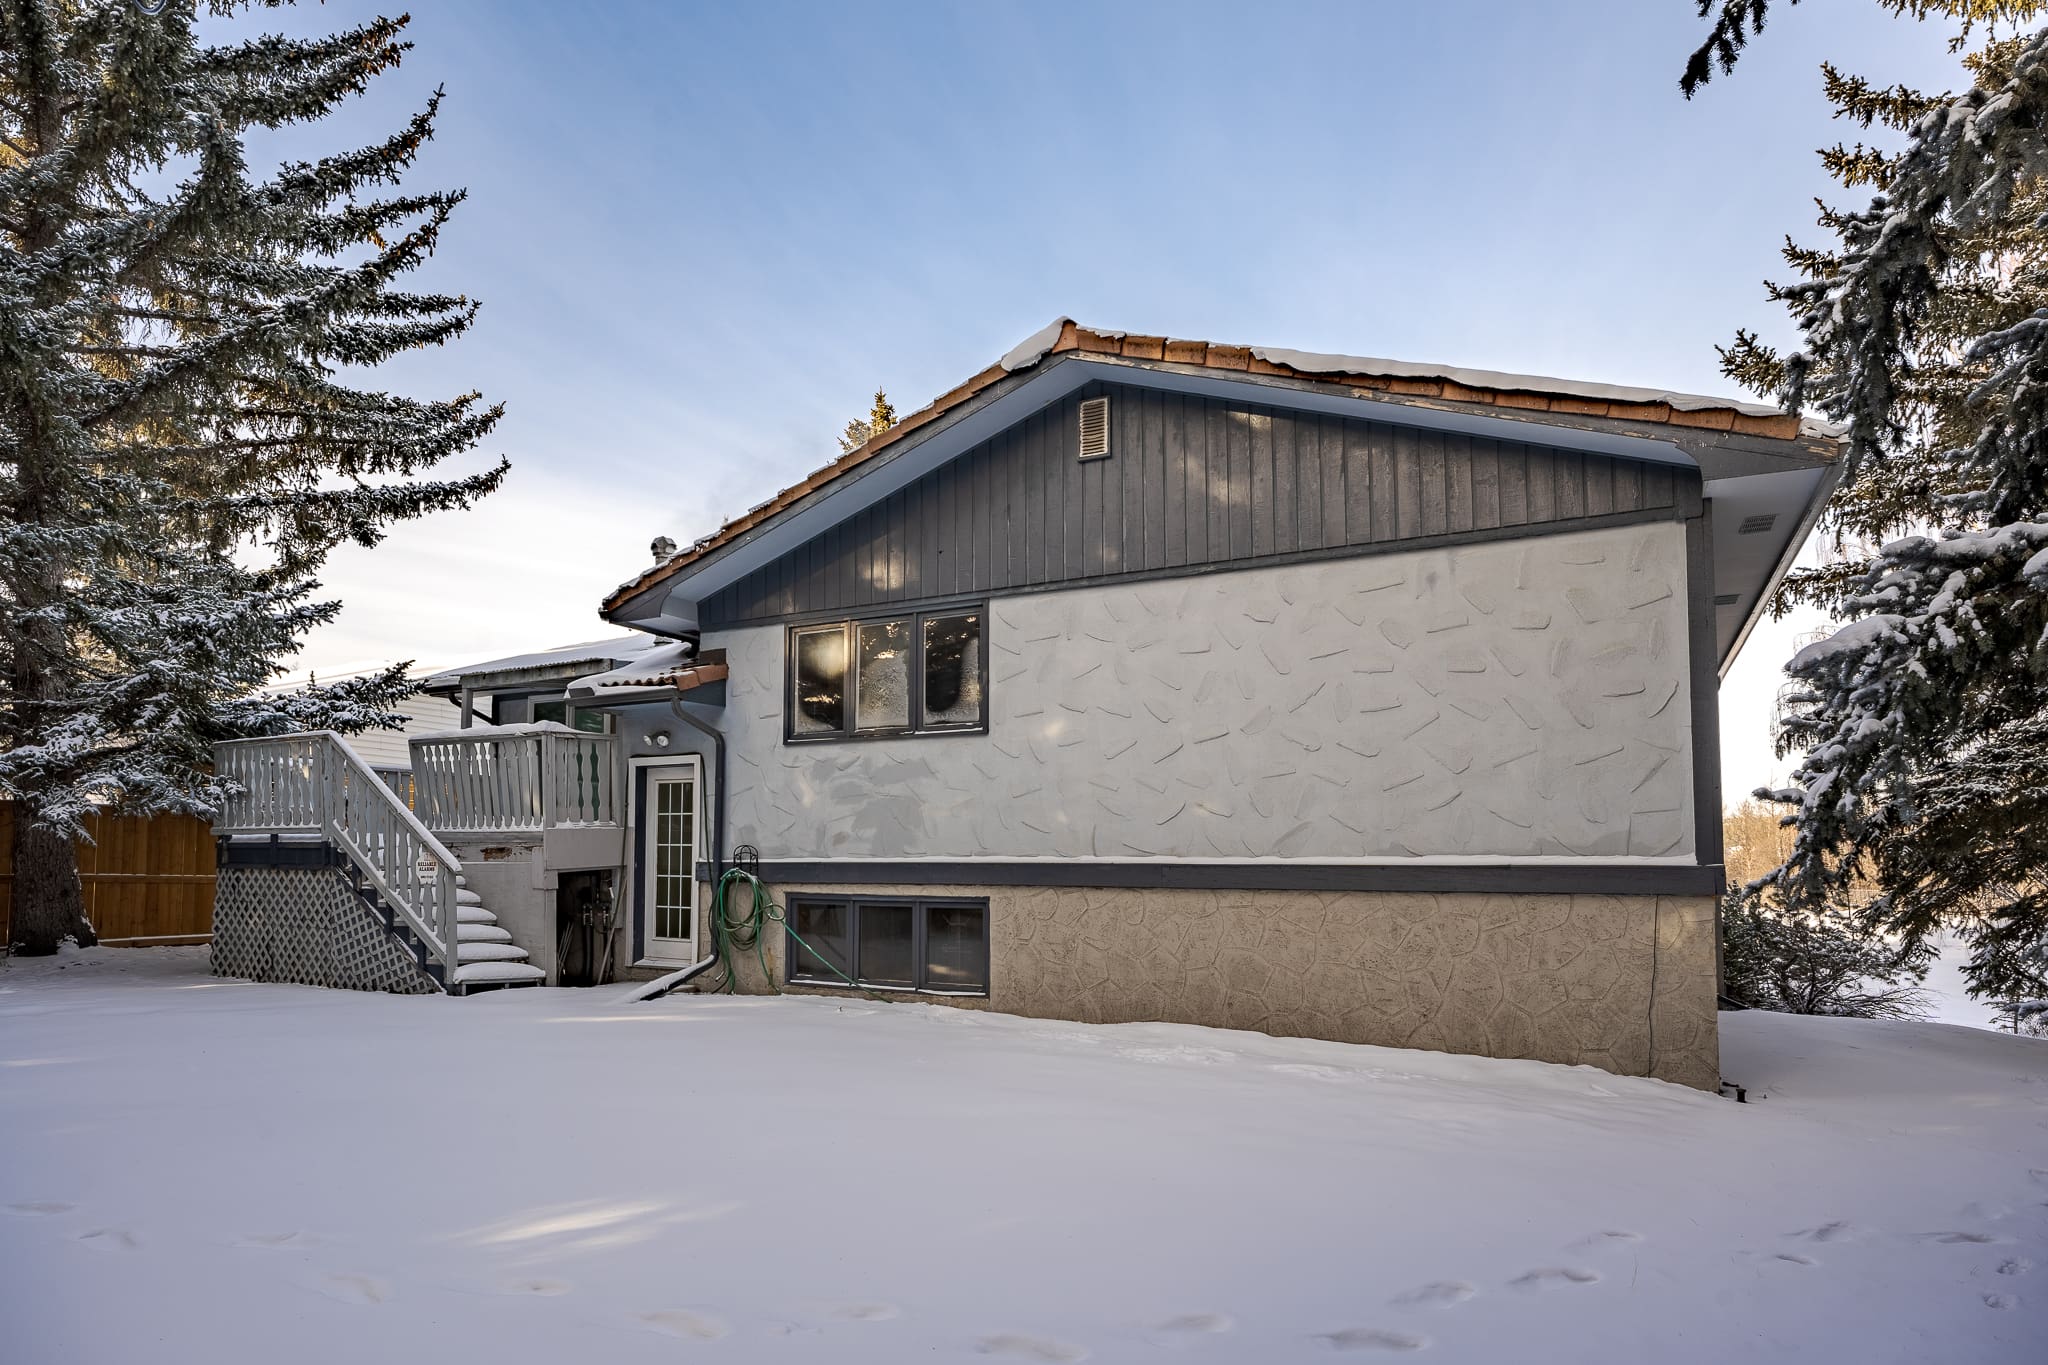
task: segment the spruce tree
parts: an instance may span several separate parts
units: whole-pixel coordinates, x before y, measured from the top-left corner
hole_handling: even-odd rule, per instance
[[[1786,596],[1828,606],[1846,625],[1787,665],[1800,686],[1782,743],[1803,756],[1789,787],[1773,794],[1796,827],[1790,858],[1766,880],[1790,910],[1820,917],[1860,875],[1879,883],[1864,920],[1910,953],[1950,926],[1971,946],[1967,972],[1973,993],[2008,996],[2025,986],[2048,935],[2041,857],[2048,841],[2048,477],[2048,243],[2040,223],[2048,198],[2048,31],[1994,37],[1965,61],[1973,86],[1957,96],[1882,89],[1824,70],[1841,116],[1905,133],[1901,152],[1836,147],[1823,155],[1841,183],[1878,190],[1865,209],[1823,212],[1837,244],[1824,253],[1786,247],[1801,280],[1771,289],[1803,334],[1800,350],[1781,357],[1745,334],[1723,356],[1731,376],[1781,395],[1792,411],[1811,404],[1844,426],[1844,491],[1828,514],[1836,534],[1874,546],[1833,568],[1792,578]],[[2036,18],[2039,0],[1879,0],[1892,11],[1973,21]]]
[[[842,453],[850,453],[874,437],[886,431],[896,423],[895,411],[884,390],[878,387],[874,395],[870,412],[866,418],[852,420],[844,428],[838,439]]]
[[[396,723],[390,704],[408,692],[403,663],[377,675],[281,694],[266,693],[310,629],[335,617],[340,604],[318,598],[320,565],[340,542],[375,545],[391,522],[469,505],[499,484],[506,467],[437,482],[420,476],[485,437],[501,413],[474,393],[437,401],[396,396],[361,383],[361,372],[400,352],[450,341],[471,326],[477,304],[463,297],[397,287],[433,251],[462,193],[395,190],[432,130],[439,94],[384,142],[257,176],[248,168],[244,140],[255,131],[316,122],[404,57],[403,17],[308,41],[258,34],[214,45],[195,35],[195,0],[173,0],[153,14],[129,0],[0,0],[0,677],[0,791],[17,801],[13,939],[28,952],[51,952],[67,934],[87,943],[72,841],[96,804],[206,814],[219,794],[206,771],[211,741],[241,734]],[[212,0],[214,15],[235,19],[247,0]]]
[[[1901,954],[1880,936],[1872,935],[1847,904],[1797,910],[1782,903],[1774,894],[1731,887],[1724,900],[1721,918],[1723,992],[1746,1006],[1779,1012],[1865,1018],[1917,1018],[1926,1015],[1927,996],[1921,987],[1932,952],[1924,946]]]

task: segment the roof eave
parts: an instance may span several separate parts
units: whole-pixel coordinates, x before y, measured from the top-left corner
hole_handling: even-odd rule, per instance
[[[622,587],[600,612],[610,622],[666,635],[696,630],[696,616],[679,611],[706,594],[683,600],[681,591],[800,516],[839,496],[1025,389],[1047,381],[1062,392],[1097,379],[1241,394],[1248,388],[1292,407],[1308,404],[1342,415],[1414,425],[1447,425],[1528,442],[1694,466],[1707,478],[1815,467],[1834,462],[1839,442],[1820,435],[1767,436],[1723,427],[1684,422],[1642,421],[1562,411],[1525,409],[1372,388],[1279,372],[1262,373],[1084,350],[1066,350],[994,382],[863,459],[839,461],[777,497],[787,499],[740,530],[694,554],[687,550],[655,577]]]

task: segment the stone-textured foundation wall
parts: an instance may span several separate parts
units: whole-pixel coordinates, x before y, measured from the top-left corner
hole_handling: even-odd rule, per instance
[[[395,993],[435,993],[439,987],[380,923],[375,913],[359,899],[343,873],[336,868],[221,867],[217,875],[212,961],[215,974],[254,980]]]
[[[1709,897],[1150,890],[950,887],[840,887],[843,894],[986,896],[991,908],[991,991],[987,1001],[921,996],[908,998],[1084,1022],[1170,1021],[1353,1042],[1592,1066],[1710,1089],[1719,1084],[1715,986],[1715,900]],[[743,989],[764,987],[751,953],[738,969]],[[770,942],[772,969],[780,981],[785,941],[778,933]],[[778,903],[789,894],[832,894],[830,887],[775,887]]]

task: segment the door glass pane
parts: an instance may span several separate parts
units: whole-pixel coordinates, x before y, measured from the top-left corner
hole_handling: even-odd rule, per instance
[[[987,989],[986,953],[987,933],[985,907],[977,906],[926,905],[925,986],[932,990],[974,991]]]
[[[836,967],[850,977],[852,973],[850,918],[849,907],[843,903],[823,902],[800,902],[793,910],[795,934],[804,942],[791,941],[791,977],[838,981],[839,977],[826,964]]]
[[[927,618],[924,624],[924,724],[929,727],[976,725],[981,723],[982,697],[981,682],[982,660],[981,623],[978,614]]]
[[[859,911],[859,979],[865,983],[909,987],[915,985],[912,943],[913,915],[910,905],[863,903]]]
[[[691,938],[694,889],[694,859],[693,782],[687,779],[656,779],[653,784],[652,816],[650,827],[652,882],[650,889],[652,936],[658,939],[683,940]]]
[[[912,638],[908,620],[862,624],[857,627],[857,730],[904,728],[910,724],[910,657]]]
[[[796,636],[795,690],[792,732],[799,735],[837,732],[845,729],[846,633],[843,627],[835,626],[798,632]]]

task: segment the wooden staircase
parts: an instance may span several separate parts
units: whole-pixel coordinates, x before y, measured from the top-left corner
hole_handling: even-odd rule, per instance
[[[224,842],[288,840],[346,869],[364,906],[432,981],[450,994],[543,983],[545,977],[463,877],[461,864],[394,791],[337,733],[310,732],[216,744],[215,771],[229,788],[214,822],[214,834]]]

